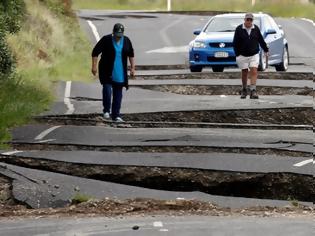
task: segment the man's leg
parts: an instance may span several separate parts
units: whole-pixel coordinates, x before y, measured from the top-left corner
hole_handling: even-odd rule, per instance
[[[116,120],[116,118],[120,117],[120,113],[122,98],[123,87],[121,86],[115,86],[117,85],[113,86],[113,95],[112,112],[112,119],[115,120]]]
[[[256,67],[251,67],[250,70],[250,80],[251,78],[250,87],[250,98],[253,99],[258,99],[258,96],[256,90],[256,86],[258,74],[258,68]]]
[[[248,69],[242,69],[242,73],[241,71],[242,75],[242,84],[243,88],[247,88],[247,83],[248,73]]]
[[[112,86],[109,84],[103,84],[103,111],[104,115],[106,113],[110,113],[111,100],[112,94]]]
[[[241,75],[242,77],[242,88],[241,95],[241,99],[245,99],[247,95],[247,83],[248,73],[248,69],[242,69]]]

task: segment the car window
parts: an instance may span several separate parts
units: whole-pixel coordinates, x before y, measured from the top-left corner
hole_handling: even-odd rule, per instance
[[[204,32],[234,32],[237,26],[243,23],[244,22],[244,18],[243,17],[235,18],[236,17],[232,18],[214,17],[209,23],[205,29]],[[254,20],[254,24],[260,26],[260,20],[261,19],[257,18]]]
[[[272,28],[273,30],[274,28],[277,32],[279,29],[279,27],[278,26],[272,17],[268,16],[267,18],[269,21]]]
[[[266,31],[274,28],[272,25],[270,20],[269,17],[265,17],[264,20],[264,28]]]

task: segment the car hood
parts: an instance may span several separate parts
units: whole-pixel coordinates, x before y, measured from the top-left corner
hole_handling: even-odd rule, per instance
[[[234,32],[215,32],[207,33],[203,32],[195,38],[195,41],[210,42],[233,42]]]

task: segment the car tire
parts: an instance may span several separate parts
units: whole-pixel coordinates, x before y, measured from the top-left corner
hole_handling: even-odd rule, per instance
[[[190,71],[193,72],[202,72],[203,67],[201,66],[190,66]]]
[[[220,66],[214,66],[213,68],[212,66],[212,71],[215,72],[223,72],[224,71],[224,67]]]
[[[287,71],[289,63],[289,53],[287,45],[284,49],[282,61],[280,64],[276,65],[275,66],[276,71]]]
[[[266,62],[266,57],[264,53],[260,53],[259,58],[259,62],[258,71],[265,71],[267,67]]]

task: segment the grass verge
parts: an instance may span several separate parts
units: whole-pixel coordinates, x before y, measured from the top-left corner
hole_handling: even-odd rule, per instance
[[[0,147],[5,146],[2,144],[10,139],[9,128],[17,126],[29,121],[31,117],[42,112],[47,109],[53,100],[53,94],[54,90],[52,82],[62,80],[72,80],[89,81],[92,77],[90,74],[90,59],[91,45],[85,37],[82,32],[76,18],[53,11],[41,1],[37,0],[25,0],[27,10],[27,14],[20,31],[15,34],[11,34],[7,36],[7,41],[16,59],[16,73],[5,78],[0,78]]]
[[[30,120],[30,117],[44,110],[52,99],[52,98],[47,88],[43,87],[39,84],[32,81],[27,81],[23,79],[19,76],[15,74],[7,78],[1,78],[0,81],[0,145],[1,148],[6,148],[6,145],[1,143],[10,139],[9,128],[10,127],[21,125]]]
[[[200,0],[197,2],[185,0],[172,0],[172,10],[180,10],[185,11],[194,10],[198,11],[202,10],[223,11],[235,11],[239,12],[250,11],[257,12],[262,11],[270,14],[274,16],[289,17],[305,17],[315,20],[315,4],[311,3],[307,4],[303,4],[298,0],[256,0],[255,6],[251,6],[251,0],[224,0],[226,1],[218,0]],[[75,9],[127,9],[134,10],[132,9],[147,10],[166,10],[166,0],[105,0],[92,0],[88,1],[82,0],[73,0],[73,2]]]
[[[72,0],[74,9],[118,9],[139,10],[166,10],[166,0],[88,0],[90,1],[82,0]]]

